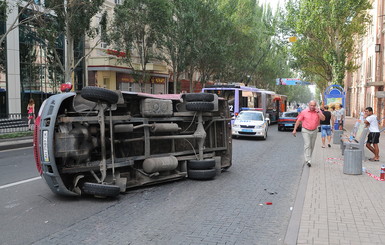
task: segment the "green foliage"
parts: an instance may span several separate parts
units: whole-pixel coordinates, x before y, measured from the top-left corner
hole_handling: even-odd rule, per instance
[[[6,14],[7,4],[5,0],[0,0],[0,23],[6,20],[6,16],[7,16]]]
[[[47,48],[48,48],[49,58],[53,63],[50,68],[50,70],[57,70],[59,67],[64,75],[64,82],[72,82],[72,74],[75,69],[84,58],[84,55],[78,53],[79,46],[84,40],[86,36],[94,38],[99,34],[99,30],[104,28],[95,27],[91,26],[91,19],[101,10],[104,0],[73,0],[69,1],[63,0],[45,0],[45,7],[51,10],[50,14],[39,15],[36,19],[39,25],[36,25],[38,34],[44,41]],[[66,54],[62,53],[58,48],[63,46],[63,40],[65,39],[67,43]],[[62,57],[67,56],[66,64],[62,58]],[[102,24],[105,25],[102,19]]]
[[[110,38],[111,41],[117,50],[125,52],[127,56],[122,59],[132,64],[134,57],[130,57],[133,50],[139,58],[140,62],[140,69],[143,73],[142,82],[145,78],[146,65],[150,59],[156,56],[155,50],[160,47],[160,43],[163,41],[164,32],[168,27],[169,22],[168,21],[171,17],[169,2],[165,0],[125,0],[122,5],[117,5],[115,9],[113,25],[112,24],[113,29]]]
[[[219,7],[224,14],[231,22],[232,29],[229,33],[228,47],[226,55],[227,57],[226,63],[219,79],[220,81],[239,82],[244,82],[249,81],[249,85],[254,85],[261,88],[273,89],[276,77],[290,77],[290,72],[288,66],[288,55],[287,51],[279,41],[277,34],[277,19],[272,13],[270,8],[265,9],[257,4],[258,2],[250,0],[220,0]]]
[[[95,37],[99,29],[91,26],[91,18],[99,12],[104,0],[73,0],[69,1],[59,0],[45,0],[45,6],[50,9],[55,13],[56,18],[55,29],[51,28],[50,27],[51,31],[57,31],[61,34],[65,34],[71,36],[77,41],[81,40],[86,34],[91,37]],[[65,2],[67,3],[65,6]]]
[[[371,7],[368,0],[335,0],[331,1],[317,0],[289,0],[286,6],[287,11],[284,15],[284,21],[282,30],[286,36],[294,36],[298,37],[298,41],[292,44],[290,50],[295,59],[293,64],[293,68],[301,72],[303,77],[312,78],[321,90],[325,88],[330,84],[338,84],[343,85],[344,73],[358,68],[352,64],[348,56],[354,57],[354,41],[356,37],[365,33],[368,24],[370,20],[367,10]]]
[[[27,131],[25,132],[20,132],[10,133],[0,134],[0,139],[4,139],[17,138],[22,137],[33,136],[33,132],[31,131]]]

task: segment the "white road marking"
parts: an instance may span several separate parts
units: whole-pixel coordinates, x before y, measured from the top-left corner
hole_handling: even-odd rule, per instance
[[[0,189],[2,189],[18,185],[29,182],[34,181],[40,179],[41,179],[43,178],[39,176],[37,177],[36,177],[20,181],[12,183],[5,185],[0,186]]]

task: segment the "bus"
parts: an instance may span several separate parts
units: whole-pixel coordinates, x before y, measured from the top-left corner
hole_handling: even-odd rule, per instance
[[[202,89],[202,92],[207,93],[212,93],[216,94],[220,97],[224,98],[228,100],[229,108],[232,117],[236,117],[240,111],[254,109],[262,111],[269,120],[269,123],[277,123],[280,113],[285,112],[287,107],[287,96],[283,95],[277,94],[275,92],[248,86],[228,84],[225,85],[208,85]]]

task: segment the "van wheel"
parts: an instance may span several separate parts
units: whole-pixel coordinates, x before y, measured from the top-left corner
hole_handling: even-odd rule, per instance
[[[85,182],[82,187],[83,192],[86,194],[102,197],[114,197],[119,195],[120,191],[120,187],[115,185],[106,185],[88,182]]]
[[[81,96],[85,99],[95,102],[101,101],[110,104],[115,104],[117,103],[119,98],[118,94],[113,91],[107,89],[91,86],[87,86],[89,87],[84,87],[81,91]]]
[[[198,170],[194,170],[190,169],[189,171],[188,169],[188,178],[195,180],[209,180],[213,179],[216,175],[216,169]]]
[[[188,93],[184,95],[187,102],[197,101],[201,101],[212,102],[214,99],[214,95],[209,93]]]
[[[200,102],[187,102],[186,105],[186,109],[189,111],[212,111],[214,108],[214,103],[210,102],[204,102],[198,101]]]
[[[211,169],[215,167],[215,159],[206,159],[202,160],[190,160],[187,165],[190,170],[204,170]]]

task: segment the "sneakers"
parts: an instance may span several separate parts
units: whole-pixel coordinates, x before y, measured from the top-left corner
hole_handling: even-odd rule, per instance
[[[311,165],[310,161],[306,161],[307,166],[310,167],[311,167]]]

